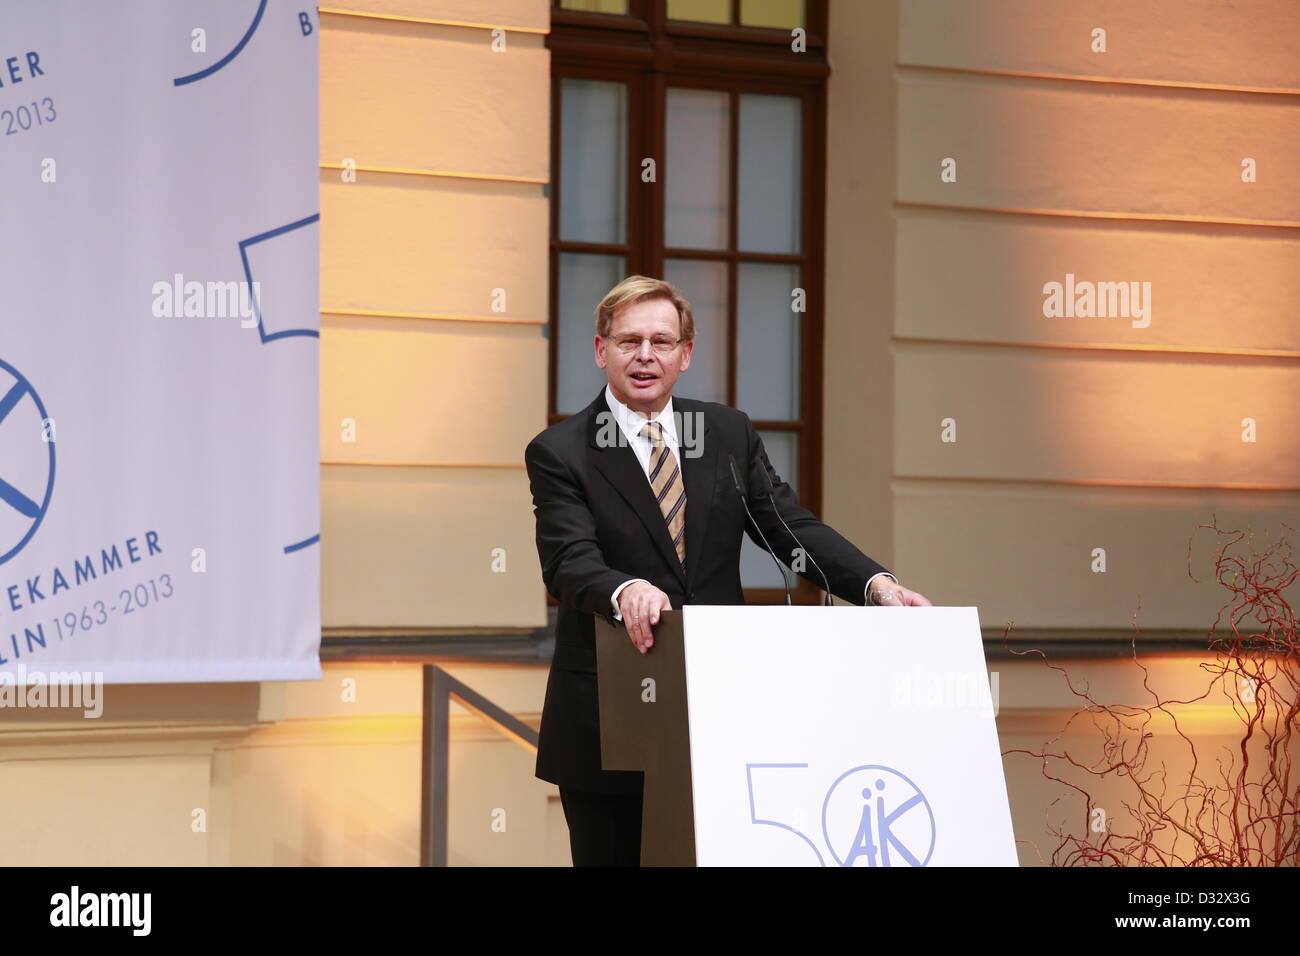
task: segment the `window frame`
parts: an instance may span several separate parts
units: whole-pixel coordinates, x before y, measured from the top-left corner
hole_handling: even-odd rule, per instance
[[[799,369],[799,417],[792,421],[754,420],[757,431],[794,431],[798,436],[799,500],[806,509],[819,514],[822,501],[823,382],[827,80],[830,70],[826,53],[827,0],[805,0],[806,53],[791,52],[789,30],[737,26],[740,0],[732,0],[732,26],[667,20],[665,0],[629,0],[628,15],[565,10],[553,0],[552,29],[546,40],[551,54],[551,207],[549,245],[548,424],[568,417],[557,412],[557,339],[560,253],[567,251],[624,255],[629,274],[662,275],[666,257],[728,262],[727,398],[735,403],[737,275],[740,262],[775,262],[798,265],[806,300],[801,327]],[[727,91],[730,98],[730,178],[729,241],[727,250],[667,249],[664,245],[664,177],[653,183],[641,183],[641,159],[653,156],[661,169],[666,155],[667,90],[670,86]],[[571,78],[616,82],[627,85],[627,240],[619,244],[563,241],[559,239],[561,82]],[[802,181],[801,250],[798,254],[747,253],[737,250],[739,98],[742,92],[801,97],[803,130],[800,173]],[[746,601],[759,604],[784,602],[784,588],[746,588]],[[821,589],[800,577],[793,589],[795,603],[816,604]]]

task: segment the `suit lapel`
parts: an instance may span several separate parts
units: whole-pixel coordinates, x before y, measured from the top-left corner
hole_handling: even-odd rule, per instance
[[[685,587],[686,579],[652,488],[633,450],[627,442],[607,403],[603,390],[589,408],[588,435],[589,455],[593,464],[609,481],[641,520],[656,547]],[[683,468],[687,502],[686,534],[688,561],[691,551],[692,528],[690,473]]]

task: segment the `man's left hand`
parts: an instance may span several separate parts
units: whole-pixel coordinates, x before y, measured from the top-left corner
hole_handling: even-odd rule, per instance
[[[882,575],[872,582],[871,588],[872,604],[878,606],[902,606],[925,607],[933,606],[931,601],[922,594],[904,587]]]

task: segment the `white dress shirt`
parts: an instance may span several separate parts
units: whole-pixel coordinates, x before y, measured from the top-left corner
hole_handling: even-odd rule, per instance
[[[652,450],[651,440],[640,433],[647,422],[653,420],[660,422],[665,443],[669,448],[680,465],[679,442],[673,417],[673,405],[671,395],[664,408],[651,419],[641,413],[630,408],[619,401],[607,384],[605,395],[611,410],[622,432],[635,453],[648,480]]]
[[[649,483],[650,459],[653,448],[649,438],[640,433],[650,419],[620,402],[607,384],[605,395],[608,404],[622,432],[635,454]],[[673,454],[680,470],[681,464],[678,438],[673,417],[673,405],[671,395],[665,406],[653,419],[660,424],[665,444]],[[617,598],[626,585],[646,579],[629,579],[614,590],[611,600],[615,620],[622,620]],[[681,477],[684,485],[684,470]]]
[[[649,483],[650,460],[653,448],[650,439],[640,433],[647,421],[654,420],[660,423],[665,443],[674,456],[680,470],[681,462],[678,436],[676,432],[671,395],[661,411],[651,419],[620,402],[607,384],[605,392],[606,400],[623,434],[634,452]],[[646,579],[629,579],[618,586],[614,591],[611,598],[614,620],[622,621],[618,600],[620,592],[628,585]],[[871,605],[870,590],[871,581],[884,573],[897,583],[897,579],[889,572],[880,572],[869,579],[864,589],[864,601]]]

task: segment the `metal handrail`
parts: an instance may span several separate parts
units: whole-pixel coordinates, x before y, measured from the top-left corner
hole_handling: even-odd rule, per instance
[[[421,866],[447,866],[449,831],[449,785],[450,703],[453,699],[532,753],[537,753],[538,732],[435,664],[424,664],[423,669],[423,709],[421,787]]]

